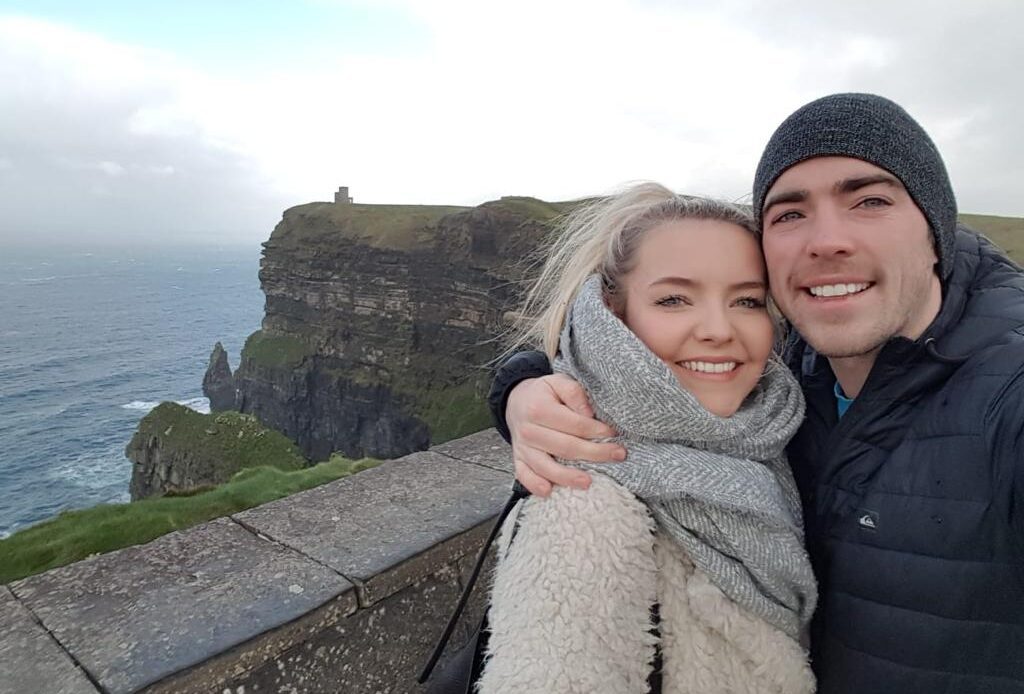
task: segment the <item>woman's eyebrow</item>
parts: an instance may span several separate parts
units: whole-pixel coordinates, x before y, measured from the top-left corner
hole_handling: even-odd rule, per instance
[[[699,287],[703,283],[689,278],[678,276],[667,276],[656,279],[648,285],[652,287],[661,284],[670,284],[687,287]],[[751,279],[734,283],[729,285],[729,289],[733,290],[756,289],[767,289],[767,283],[762,280]]]

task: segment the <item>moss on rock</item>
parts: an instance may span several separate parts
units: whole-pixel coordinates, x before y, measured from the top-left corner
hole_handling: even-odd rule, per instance
[[[295,444],[283,435],[262,425],[254,416],[231,411],[205,415],[173,402],[163,402],[144,417],[126,450],[126,455],[134,462],[130,489],[133,500],[174,491],[180,493],[200,487],[223,483],[241,469],[268,465],[285,471],[306,467],[307,462]]]
[[[305,358],[315,354],[315,349],[307,343],[291,335],[269,335],[261,330],[257,330],[248,337],[242,351],[242,358],[252,360],[253,363],[266,368],[293,368],[299,366]]]

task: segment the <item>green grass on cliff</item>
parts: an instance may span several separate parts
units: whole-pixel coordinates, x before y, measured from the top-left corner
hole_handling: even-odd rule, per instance
[[[332,203],[320,202],[297,206],[286,211],[282,221],[273,232],[271,242],[275,244],[313,246],[330,243],[332,239],[340,237],[355,240],[374,248],[405,251],[429,247],[436,241],[438,223],[446,216],[471,209],[462,206],[363,204],[336,205]],[[507,196],[494,201],[485,202],[479,207],[501,209],[533,220],[548,223],[572,209],[580,201],[550,202],[526,196]]]
[[[521,196],[503,196],[499,200],[487,202],[481,206],[502,209],[528,218],[544,222],[550,222],[572,210],[581,201],[550,202],[531,197]]]
[[[252,415],[232,411],[210,414],[203,414],[174,402],[163,402],[143,417],[128,449],[156,438],[163,456],[173,456],[176,451],[186,452],[191,458],[213,461],[217,467],[227,471],[221,479],[225,480],[240,469],[261,466],[270,466],[285,470],[306,468],[308,463],[296,445],[282,434],[263,425]]]
[[[185,496],[168,496],[122,504],[100,505],[87,509],[67,512],[18,532],[0,541],[0,583],[5,583],[84,559],[91,555],[105,553],[129,546],[146,543],[169,532],[186,528],[220,517],[245,510],[349,475],[377,465],[380,461],[365,458],[357,462],[333,455],[329,461],[301,470],[287,471],[268,466],[255,467],[240,471],[227,483],[215,488]]]
[[[471,380],[446,388],[429,390],[423,389],[410,394],[416,403],[415,415],[427,424],[431,433],[431,444],[435,445],[476,432],[492,426],[491,416],[484,397],[484,388],[478,381]]]
[[[292,336],[282,336],[268,335],[261,330],[257,330],[248,337],[243,348],[243,355],[253,360],[256,364],[270,368],[294,368],[300,365],[305,358],[315,353],[312,346]]]
[[[363,204],[338,205],[331,203],[310,203],[286,210],[284,221],[275,230],[272,236],[273,242],[311,244],[328,242],[332,236],[355,239],[375,248],[401,250],[410,250],[431,242],[433,235],[431,229],[444,217],[470,208],[458,206]]]

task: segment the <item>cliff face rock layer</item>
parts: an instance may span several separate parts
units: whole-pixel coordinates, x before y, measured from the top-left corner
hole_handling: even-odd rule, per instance
[[[502,316],[517,306],[525,260],[547,233],[551,221],[569,207],[527,198],[505,198],[473,208],[312,203],[287,210],[266,244],[259,277],[267,300],[262,327],[247,340],[239,367],[227,385],[220,358],[211,359],[210,383],[217,383],[217,406],[256,415],[263,423],[289,436],[312,460],[323,460],[336,450],[347,456],[397,457],[482,428],[490,424],[483,398],[491,375],[485,366],[501,349],[495,338],[507,327]],[[221,397],[232,388],[235,401],[229,405]]]

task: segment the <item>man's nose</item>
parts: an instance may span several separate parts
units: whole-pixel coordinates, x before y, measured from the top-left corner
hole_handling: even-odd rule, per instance
[[[850,256],[854,252],[853,236],[839,211],[828,207],[824,207],[816,212],[813,218],[809,220],[810,225],[807,251],[812,257],[823,258]]]

